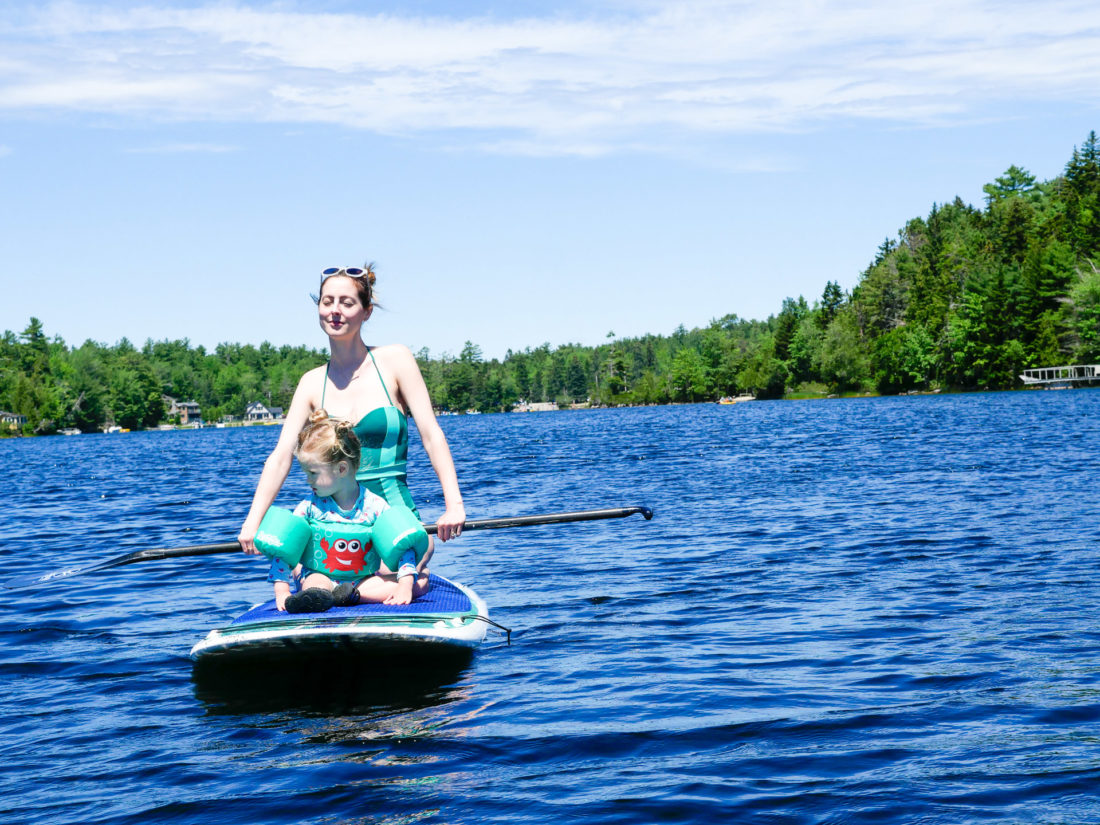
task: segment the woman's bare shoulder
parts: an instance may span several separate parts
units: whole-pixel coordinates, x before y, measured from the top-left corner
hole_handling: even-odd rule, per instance
[[[295,398],[301,397],[309,402],[311,408],[319,404],[319,400],[325,381],[327,365],[322,365],[303,372],[298,382],[295,392]]]
[[[409,348],[405,345],[396,343],[371,347],[371,350],[377,360],[379,360],[388,365],[396,368],[403,364],[416,363],[415,358]]]
[[[412,352],[408,346],[398,343],[392,343],[383,345],[375,345],[370,348],[375,355],[386,355],[398,353],[407,356],[412,356]]]
[[[328,365],[327,362],[316,367],[306,371],[302,376],[298,383],[306,382],[305,381],[314,377],[320,377],[326,374]]]

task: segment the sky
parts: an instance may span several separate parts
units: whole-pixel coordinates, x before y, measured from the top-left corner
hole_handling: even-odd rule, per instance
[[[828,280],[850,291],[882,242],[911,220],[956,197],[981,207],[984,186],[1015,163],[1042,180],[1055,177],[1100,121],[1100,5],[1090,1],[932,0],[908,5],[834,0],[550,2],[51,2],[7,0],[0,12],[0,329],[21,332],[33,315],[67,343],[184,339],[211,349],[221,342],[325,346],[311,299],[323,267],[376,262],[379,309],[363,333],[368,344],[401,343],[436,356],[457,355],[470,340],[489,358],[542,345],[583,344],[698,327],[729,314],[756,320],[778,313],[785,297],[819,298]]]

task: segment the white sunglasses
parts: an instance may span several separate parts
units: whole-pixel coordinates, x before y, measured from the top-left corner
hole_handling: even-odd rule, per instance
[[[323,283],[327,278],[338,275],[346,275],[355,278],[361,277],[366,274],[366,270],[359,267],[330,267],[323,270],[321,274],[321,282]]]

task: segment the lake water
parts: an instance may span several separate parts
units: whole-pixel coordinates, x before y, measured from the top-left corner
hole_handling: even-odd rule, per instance
[[[440,419],[453,446],[470,518],[640,504],[653,507],[656,517],[468,533],[438,550],[433,568],[478,590],[513,637],[492,633],[468,664],[409,673],[382,661],[358,668],[337,661],[302,691],[302,672],[236,686],[196,680],[187,652],[204,634],[270,595],[262,560],[233,555],[142,563],[25,591],[6,591],[0,617],[0,821],[15,823],[825,823],[1100,822],[1100,548],[1100,391],[1077,390],[473,416]],[[277,429],[257,428],[0,441],[5,504],[0,519],[3,578],[91,562],[143,548],[227,541],[234,537]],[[410,484],[426,518],[442,510],[437,483],[415,439]],[[307,488],[295,470],[278,503],[293,505]]]

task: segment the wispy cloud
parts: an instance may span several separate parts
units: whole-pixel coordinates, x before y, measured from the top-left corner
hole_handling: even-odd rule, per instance
[[[238,151],[238,147],[214,144],[194,143],[174,143],[132,148],[126,151],[132,154],[165,154],[188,153],[224,153]]]
[[[1100,6],[1074,0],[1040,3],[996,0],[939,0],[903,5],[835,0],[776,0],[772,3],[685,0],[665,3],[616,4],[611,15],[513,19],[337,14],[286,11],[284,6],[216,5],[189,9],[121,8],[73,2],[25,10],[16,23],[0,24],[0,110],[47,109],[180,119],[334,124],[392,134],[464,131],[478,134],[489,151],[590,154],[661,144],[663,137],[797,130],[840,119],[922,124],[981,117],[992,106],[1039,101],[1100,102]]]

